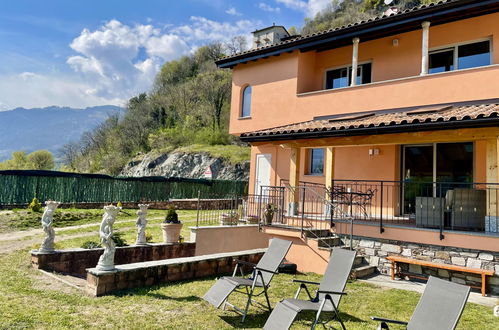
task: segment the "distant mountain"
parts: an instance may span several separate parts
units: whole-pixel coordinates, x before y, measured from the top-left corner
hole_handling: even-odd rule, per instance
[[[125,109],[115,106],[108,105],[104,106],[89,107],[84,109],[77,109],[66,107],[59,107],[55,106],[43,108],[35,108],[31,109],[17,108],[12,110],[0,111],[0,161],[10,158],[13,151],[22,150],[29,152],[41,149],[46,149],[54,153],[56,157],[59,149],[65,144],[71,141],[79,140],[82,134],[87,131],[90,131],[107,119],[110,115],[123,112]]]

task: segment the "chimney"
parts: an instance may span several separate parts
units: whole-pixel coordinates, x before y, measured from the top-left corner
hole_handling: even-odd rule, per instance
[[[252,32],[253,34],[253,42],[252,49],[263,47],[271,46],[276,44],[280,42],[281,40],[290,36],[287,30],[282,26],[276,26],[274,22],[274,25]]]

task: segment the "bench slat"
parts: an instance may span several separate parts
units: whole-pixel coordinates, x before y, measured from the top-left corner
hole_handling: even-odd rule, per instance
[[[387,259],[391,261],[404,263],[413,264],[429,267],[444,269],[457,271],[478,274],[483,274],[491,276],[494,274],[494,270],[488,270],[472,268],[452,265],[448,264],[437,263],[431,262],[415,259],[406,258],[394,256],[388,256]]]

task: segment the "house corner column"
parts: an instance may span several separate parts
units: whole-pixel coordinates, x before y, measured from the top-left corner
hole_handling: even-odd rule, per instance
[[[301,148],[291,148],[290,165],[290,176],[289,183],[292,189],[288,207],[288,215],[298,215],[299,192],[300,194],[299,187],[300,168],[301,154]]]
[[[326,147],[325,160],[326,161],[325,166],[325,185],[326,189],[325,193],[326,193],[325,199],[331,201],[331,192],[333,188],[334,173],[335,153],[335,149],[332,147]],[[331,214],[331,205],[327,203],[324,209],[324,215],[329,218]]]
[[[487,216],[494,217],[493,221],[489,218],[490,223],[497,223],[497,217],[499,214],[498,208],[499,204],[499,186],[494,184],[499,183],[499,169],[498,165],[499,157],[499,148],[498,139],[497,138],[493,139],[486,140],[486,181],[491,184],[487,186],[489,190],[487,194]],[[499,228],[495,228],[496,231]]]
[[[357,82],[356,81],[358,65],[358,47],[360,39],[356,37],[357,38],[353,38],[352,42],[353,42],[352,58],[352,62],[351,81],[351,86],[356,86]]]
[[[421,75],[428,75],[429,59],[428,51],[429,47],[429,31],[430,23],[429,21],[425,21],[421,24],[422,28],[422,49],[421,70]]]

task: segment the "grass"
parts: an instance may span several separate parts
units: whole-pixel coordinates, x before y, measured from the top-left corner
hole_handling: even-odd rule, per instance
[[[191,153],[205,152],[216,158],[221,158],[228,161],[229,163],[234,164],[241,163],[249,160],[251,151],[250,147],[234,145],[210,145],[194,144],[187,146],[178,148],[176,151],[182,152]]]
[[[26,328],[47,329],[117,328],[136,329],[224,329],[239,328],[239,316],[231,311],[216,310],[200,298],[214,282],[214,277],[193,281],[179,282],[121,292],[115,295],[98,298],[90,298],[77,291],[65,292],[53,290],[30,265],[27,251],[21,251],[0,258],[0,308],[2,315],[0,322],[0,329]],[[356,281],[347,284],[347,294],[343,299],[340,307],[342,315],[348,329],[374,329],[377,325],[368,318],[371,315],[408,320],[420,296],[416,293],[399,290],[384,290],[374,286]],[[460,322],[458,329],[491,329],[499,322],[492,314],[489,308],[468,303]],[[275,277],[270,293],[271,304],[275,305],[282,297],[291,297],[297,288],[291,281],[295,276],[283,274]],[[254,329],[262,327],[268,315],[268,313],[252,307],[244,328]],[[310,321],[313,315],[309,313],[302,313],[294,324],[293,329],[306,329],[310,327]],[[244,303],[242,296],[234,295],[230,301],[240,306]],[[320,280],[320,276],[313,274],[296,276],[314,281]],[[338,328],[338,323],[330,323],[334,327]]]
[[[240,328],[239,316],[230,310],[224,311],[215,309],[200,298],[214,282],[214,278],[207,278],[194,281],[179,282],[124,291],[115,295],[98,298],[91,298],[76,290],[71,289],[42,275],[31,267],[28,249],[0,256],[0,329],[81,329],[85,328],[168,329],[223,329]],[[347,283],[347,294],[342,301],[340,308],[348,329],[374,329],[377,325],[368,318],[372,315],[407,320],[409,319],[419,298],[419,294],[400,290],[384,289],[357,281]],[[460,322],[458,329],[487,329],[498,328],[499,320],[493,316],[490,308],[468,303]],[[85,241],[92,240],[98,241],[98,220],[99,222],[102,210],[94,210],[97,217],[83,222],[96,224],[88,227],[66,230],[63,234],[92,234],[85,237],[64,238],[56,236],[56,245],[58,249],[80,247]],[[290,283],[294,276],[282,274],[275,277],[270,292],[271,305],[275,305],[281,298],[293,296],[297,285]],[[261,328],[269,313],[251,307],[249,318],[243,327],[251,329]],[[148,229],[156,243],[162,241],[160,223],[166,211],[149,212],[160,219],[149,220]],[[136,232],[133,222],[116,223],[115,228],[130,245],[134,243]],[[195,224],[195,211],[178,211],[183,224],[182,236],[189,238],[188,227]],[[302,313],[294,324],[293,329],[308,329],[313,315],[309,313]],[[314,274],[295,276],[313,281],[319,281],[321,276]],[[244,303],[243,298],[236,295],[230,301],[240,306]],[[129,209],[130,219],[135,218],[134,211]],[[338,322],[329,324],[338,329]],[[117,219],[127,219],[126,214]]]

